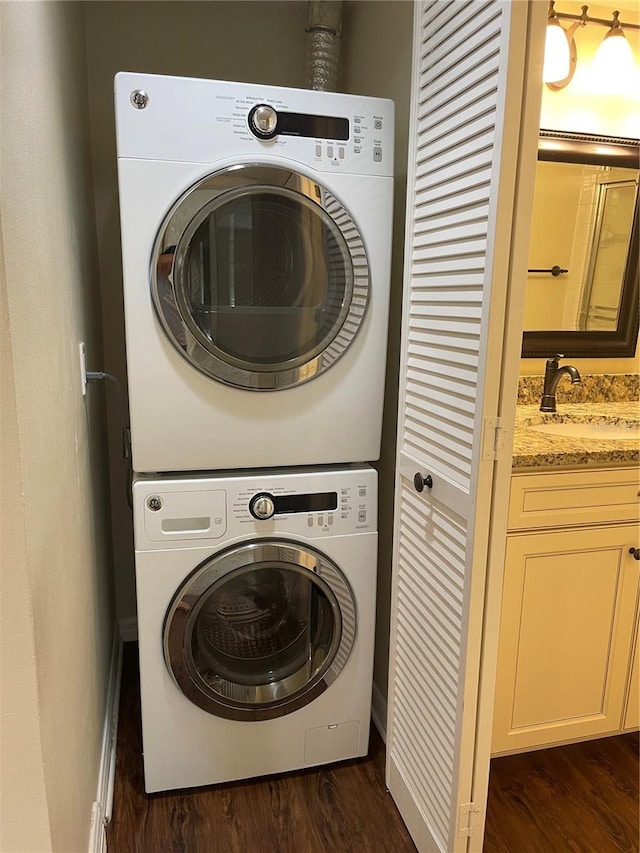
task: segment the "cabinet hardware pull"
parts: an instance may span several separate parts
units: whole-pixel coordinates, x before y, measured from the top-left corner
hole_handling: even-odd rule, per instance
[[[528,269],[528,273],[549,273],[553,276],[556,277],[562,274],[568,273],[570,270],[562,268],[558,265],[554,265],[553,267],[544,269],[538,268],[532,269]]]
[[[416,491],[420,493],[424,490],[425,486],[430,489],[432,488],[433,484],[433,480],[430,474],[423,475],[422,473],[418,472],[414,476],[413,482]]]
[[[635,560],[640,561],[640,548],[635,548],[631,547],[629,550],[629,554],[633,556]]]

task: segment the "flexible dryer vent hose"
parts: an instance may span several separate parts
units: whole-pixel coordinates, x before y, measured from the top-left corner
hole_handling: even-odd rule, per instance
[[[342,28],[342,0],[313,0],[309,4],[309,23],[307,30],[306,86],[310,89],[328,91],[336,91],[338,83],[341,32]]]

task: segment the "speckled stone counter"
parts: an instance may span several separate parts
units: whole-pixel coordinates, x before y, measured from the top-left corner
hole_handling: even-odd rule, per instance
[[[561,381],[557,390],[558,408],[564,403],[595,403],[632,401],[640,399],[640,374],[587,374],[582,376],[582,382],[572,385],[565,377]],[[524,405],[532,405],[540,402],[544,379],[543,375],[520,377],[518,388],[518,403]]]
[[[640,444],[632,427],[640,421],[640,402],[627,400],[620,402],[558,403],[558,412],[553,414],[540,412],[539,405],[517,405],[513,452],[513,469],[594,466],[616,466],[640,464]],[[575,437],[543,434],[529,428],[535,424],[574,421],[593,424],[589,437]],[[601,438],[612,425],[629,429],[630,439]]]

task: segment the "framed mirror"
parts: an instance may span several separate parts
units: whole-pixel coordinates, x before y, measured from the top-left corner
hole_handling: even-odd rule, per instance
[[[635,354],[639,321],[639,218],[640,141],[541,130],[539,141],[525,305],[522,357],[545,357],[560,352],[569,357],[631,357]]]

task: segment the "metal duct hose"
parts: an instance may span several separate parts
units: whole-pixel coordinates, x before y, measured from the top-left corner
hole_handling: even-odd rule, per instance
[[[326,91],[337,91],[342,21],[342,0],[313,0],[309,4],[309,24],[306,31],[308,35],[307,47],[306,84],[307,88]]]

